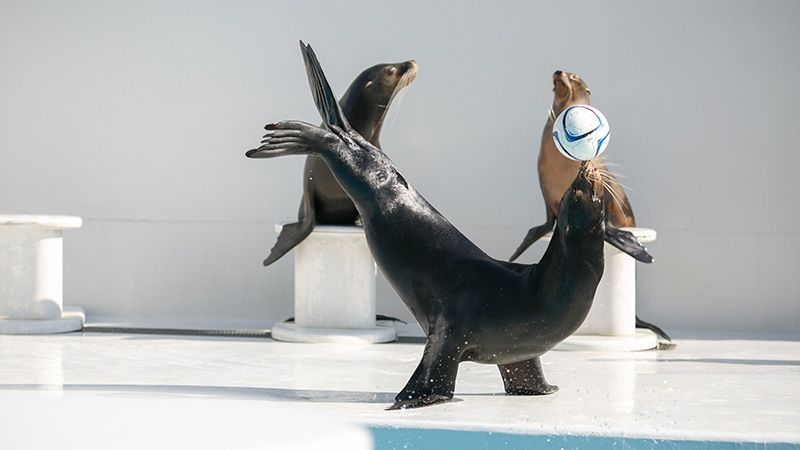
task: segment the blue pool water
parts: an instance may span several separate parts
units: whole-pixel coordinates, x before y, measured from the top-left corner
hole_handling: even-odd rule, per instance
[[[788,443],[768,443],[680,440],[662,440],[635,438],[562,435],[526,435],[488,432],[406,428],[375,427],[370,429],[375,439],[375,450],[552,450],[603,450],[608,449],[635,450],[779,450],[800,449],[800,445]]]

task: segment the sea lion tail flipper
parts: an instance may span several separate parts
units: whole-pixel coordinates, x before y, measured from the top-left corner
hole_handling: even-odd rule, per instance
[[[636,328],[643,328],[648,329],[652,331],[660,337],[668,341],[672,341],[671,337],[662,329],[658,326],[654,324],[645,321],[641,319],[637,315],[635,318]]]
[[[311,46],[300,40],[300,45],[305,64],[308,79],[314,101],[323,119],[323,124],[326,128],[337,127],[347,132],[352,130],[344,115],[338,102],[326,78],[318,60]]]
[[[387,321],[398,322],[403,324],[407,324],[407,322],[401,319],[391,316],[384,315],[380,314],[376,314],[376,320],[379,321]]]
[[[293,248],[304,240],[314,229],[314,220],[306,216],[301,221],[289,224],[283,226],[276,242],[272,248],[268,257],[264,260],[263,265],[268,266],[276,261]]]
[[[639,261],[645,263],[652,263],[654,260],[647,250],[636,238],[631,232],[618,229],[607,224],[605,232],[605,241]]]
[[[529,360],[503,365],[498,365],[504,384],[507,395],[545,395],[554,393],[558,391],[558,387],[547,383],[543,374],[539,357],[538,356]]]
[[[541,225],[531,228],[528,232],[520,245],[510,258],[508,262],[512,262],[518,258],[531,245],[553,229],[555,222],[555,218],[548,213],[547,222]]]

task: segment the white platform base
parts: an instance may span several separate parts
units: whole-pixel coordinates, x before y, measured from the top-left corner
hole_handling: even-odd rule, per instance
[[[29,334],[33,335],[46,334],[67,333],[81,330],[85,322],[85,314],[83,309],[79,307],[65,307],[60,319],[0,319],[0,334],[17,335]]]
[[[656,348],[658,343],[657,337],[652,331],[645,329],[636,329],[635,335],[629,336],[574,335],[571,336],[556,346],[554,350],[579,351],[633,351],[650,350]]]
[[[274,325],[271,331],[272,338],[279,341],[305,343],[363,344],[373,344],[390,342],[396,340],[396,331],[393,325],[382,325],[378,323],[376,327],[368,328],[308,328],[300,327],[291,322],[282,322]]]

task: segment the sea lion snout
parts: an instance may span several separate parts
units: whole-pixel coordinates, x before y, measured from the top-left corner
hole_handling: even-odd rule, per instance
[[[567,73],[560,70],[556,70],[553,74],[552,79],[555,90],[561,87],[569,89],[569,83],[566,74]]]
[[[591,196],[595,196],[595,187],[591,181],[593,168],[592,169],[587,161],[586,163],[581,164],[578,174],[573,184],[573,193],[576,198],[581,199],[586,195]]]
[[[582,79],[578,74],[560,70],[556,70],[553,74],[553,89],[554,95],[553,108],[553,112],[556,116],[568,106],[578,104],[589,104],[590,91]]]
[[[596,195],[594,183],[584,175],[578,175],[565,194],[560,206],[559,219],[556,226],[568,235],[583,234],[585,230],[601,229],[604,222],[604,211],[602,199]]]
[[[416,77],[417,71],[418,66],[415,60],[410,60],[403,63],[404,73],[408,74],[406,85],[407,85],[414,81]]]

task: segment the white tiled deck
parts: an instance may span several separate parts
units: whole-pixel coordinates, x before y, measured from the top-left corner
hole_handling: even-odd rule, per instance
[[[552,351],[542,358],[547,379],[562,389],[554,395],[538,397],[506,397],[496,366],[462,363],[453,403],[406,411],[385,411],[414,369],[423,350],[420,344],[392,344],[356,346],[279,343],[266,338],[191,337],[131,334],[75,333],[51,336],[0,336],[0,435],[5,442],[24,443],[33,430],[68,435],[67,440],[91,444],[91,437],[113,432],[122,424],[131,436],[141,436],[141,430],[201,430],[213,434],[214,426],[230,438],[222,447],[211,437],[195,432],[203,444],[214,448],[253,447],[267,438],[271,418],[325,416],[360,424],[408,427],[482,430],[528,434],[567,434],[709,440],[800,443],[800,342],[756,340],[682,340],[676,350],[623,353],[607,353]]]

